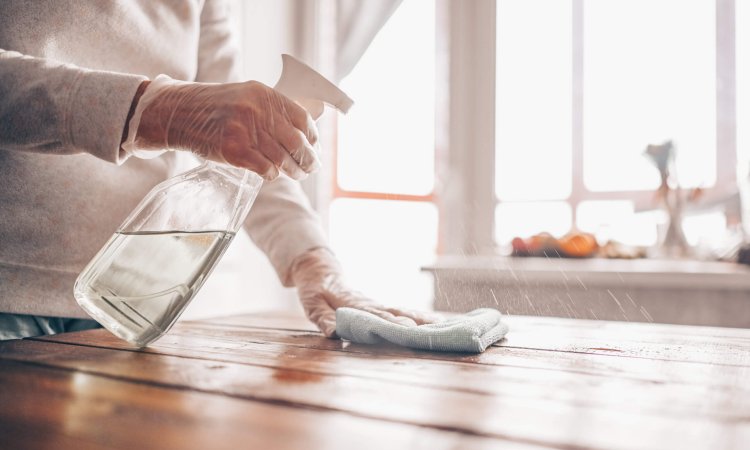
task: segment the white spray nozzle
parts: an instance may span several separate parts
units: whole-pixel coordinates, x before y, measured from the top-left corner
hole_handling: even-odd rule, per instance
[[[323,113],[324,103],[330,105],[343,113],[347,113],[353,102],[343,91],[315,70],[288,54],[282,54],[282,73],[274,88],[283,94],[299,103],[316,119]]]

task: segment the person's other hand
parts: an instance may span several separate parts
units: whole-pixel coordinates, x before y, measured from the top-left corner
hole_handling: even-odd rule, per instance
[[[134,145],[137,149],[152,150],[166,149],[191,151],[204,158],[252,170],[268,180],[276,179],[281,171],[294,179],[300,179],[319,168],[320,162],[314,149],[318,139],[318,133],[314,122],[305,109],[274,89],[255,81],[219,84],[179,82],[160,75],[148,87],[140,99],[134,117],[137,123]]]
[[[349,307],[363,310],[389,321],[406,326],[415,326],[440,321],[440,317],[431,313],[385,307],[377,303],[358,292],[351,289],[344,283],[339,263],[330,251],[322,247],[308,251],[294,260],[291,274],[292,280],[298,290],[299,298],[308,318],[329,338],[336,338],[336,317],[335,310],[341,307]]]

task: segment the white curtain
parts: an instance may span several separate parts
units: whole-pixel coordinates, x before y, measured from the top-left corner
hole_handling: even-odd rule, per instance
[[[336,0],[336,77],[340,80],[350,73],[362,56],[378,32],[391,16],[403,0]]]

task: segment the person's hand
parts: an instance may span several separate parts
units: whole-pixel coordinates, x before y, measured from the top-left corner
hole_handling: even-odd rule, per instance
[[[189,150],[204,158],[252,170],[268,180],[276,179],[281,171],[294,179],[300,179],[321,166],[314,148],[318,139],[318,133],[314,122],[305,109],[275,90],[259,82],[215,84],[180,82],[159,75],[147,88],[138,102],[131,125],[135,122],[134,137],[128,145],[136,150]]]
[[[406,326],[413,326],[440,321],[440,317],[430,313],[384,307],[345,285],[339,263],[330,251],[324,248],[318,248],[309,251],[295,259],[291,271],[292,280],[298,290],[299,297],[307,316],[327,337],[335,338],[336,324],[336,318],[335,309],[342,307],[349,307],[364,310],[389,321]]]

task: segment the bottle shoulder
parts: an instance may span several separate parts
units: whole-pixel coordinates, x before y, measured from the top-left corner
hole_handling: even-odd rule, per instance
[[[177,175],[164,181],[155,187],[152,191],[170,191],[176,189],[182,189],[186,186],[192,186],[197,189],[202,186],[207,188],[210,186],[214,189],[218,188],[227,189],[259,189],[262,184],[262,178],[253,172],[223,164],[207,161],[197,167]]]

